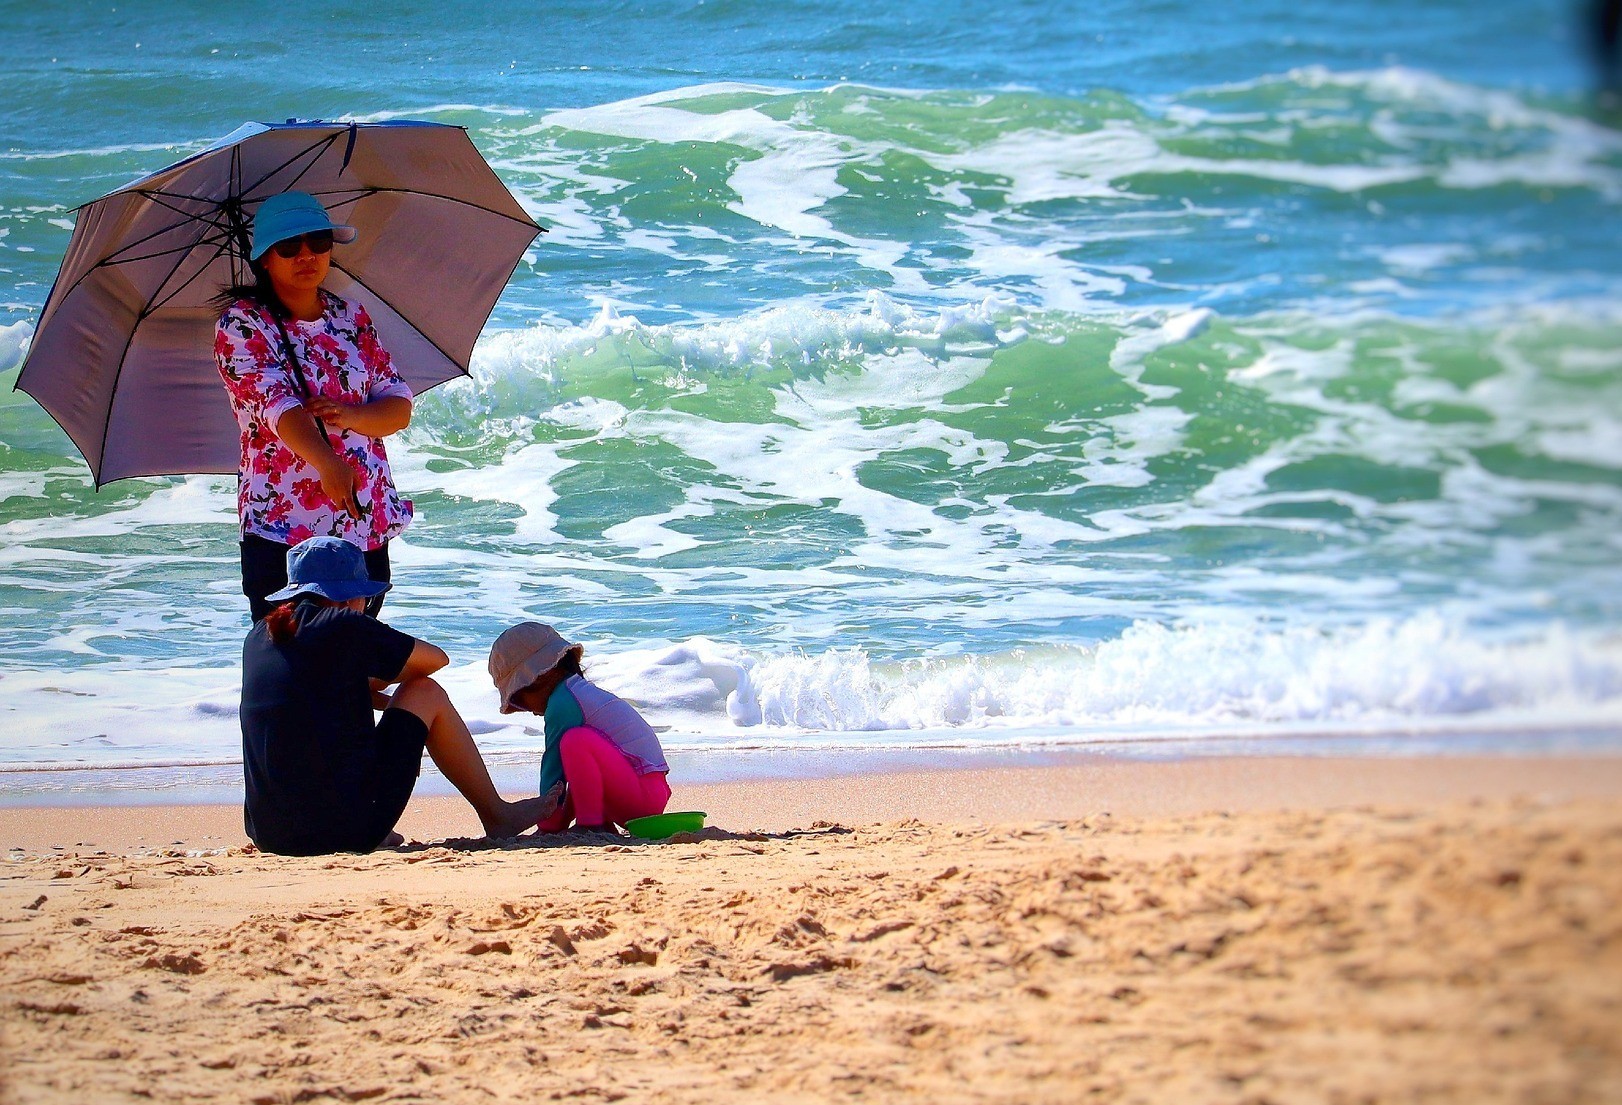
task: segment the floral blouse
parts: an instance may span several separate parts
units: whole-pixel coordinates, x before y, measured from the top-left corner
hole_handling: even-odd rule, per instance
[[[327,441],[362,477],[356,493],[365,512],[359,519],[336,507],[324,493],[319,474],[276,435],[277,422],[290,409],[304,405],[275,319],[265,306],[239,299],[224,311],[216,326],[215,356],[242,434],[238,503],[242,531],[290,546],[316,535],[337,536],[365,550],[376,549],[403,531],[413,518],[412,502],[400,498],[393,484],[383,440],[327,426]],[[364,308],[322,290],[323,317],[311,323],[289,318],[284,322],[312,395],[323,395],[342,403],[357,404],[390,396],[412,397],[412,392],[393,367]]]

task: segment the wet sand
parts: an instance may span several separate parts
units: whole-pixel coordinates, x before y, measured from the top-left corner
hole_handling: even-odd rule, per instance
[[[674,775],[672,808],[708,811],[711,824],[733,829],[783,830],[825,820],[862,824],[911,818],[953,824],[1071,818],[1100,813],[1157,816],[1207,812],[1326,808],[1372,804],[1428,804],[1477,798],[1622,798],[1622,757],[1448,757],[1402,758],[1299,756],[1204,757],[1162,761],[1086,755],[1056,757],[1043,754],[987,767],[898,770],[791,778],[758,778],[694,785]],[[155,805],[0,807],[0,850],[102,849],[117,852],[158,848],[210,849],[246,844],[239,805]],[[460,798],[444,796],[414,797],[399,826],[404,835],[419,841],[478,834],[478,820]]]
[[[0,868],[0,1101],[904,1101],[961,1102],[1616,1101],[1622,1090],[1622,758],[1454,760],[1231,759],[885,775],[677,788],[676,806],[708,808],[712,829],[657,845],[595,835],[485,846],[452,798],[415,802],[403,830],[426,843],[369,855],[285,860],[243,848],[233,807],[0,810],[0,846],[22,845]]]

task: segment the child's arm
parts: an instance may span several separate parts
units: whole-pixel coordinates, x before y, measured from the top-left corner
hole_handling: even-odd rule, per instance
[[[561,736],[569,730],[584,724],[582,711],[573,694],[561,683],[547,700],[544,713],[545,747],[541,766],[539,793],[546,794],[553,786],[564,781],[560,747]]]

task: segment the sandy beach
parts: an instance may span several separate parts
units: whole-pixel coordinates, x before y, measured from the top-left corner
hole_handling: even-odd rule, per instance
[[[699,4],[321,4],[10,4],[0,142],[0,1105],[334,1102],[985,1105],[1622,1105],[1622,31],[1622,0],[1410,5],[1322,0],[1212,7],[1203,3]],[[503,832],[534,824],[559,778],[587,824],[659,804],[658,765],[705,829],[656,842],[601,831],[487,842],[454,777]],[[266,840],[383,840],[418,759],[416,714],[434,752],[386,850],[300,859],[261,854],[243,832],[245,784]],[[271,595],[362,605],[387,624],[300,602],[265,623]],[[386,723],[367,707],[372,676],[395,681]]]
[[[903,774],[678,788],[677,805],[709,807],[712,828],[662,844],[586,835],[490,846],[470,839],[453,799],[414,802],[404,829],[420,843],[371,855],[292,860],[254,853],[220,807],[2,811],[0,844],[18,846],[0,866],[0,1023],[5,1101],[828,1101],[1616,1101],[1622,1094],[1622,758],[1467,760],[1235,759]],[[44,839],[77,823],[72,840]]]

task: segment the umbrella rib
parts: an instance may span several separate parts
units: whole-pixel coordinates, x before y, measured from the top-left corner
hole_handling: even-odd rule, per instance
[[[182,252],[168,272],[159,282],[143,307],[137,323],[157,310],[162,304],[157,302],[157,297],[162,294],[163,290],[180,270],[191,251],[187,250]],[[212,256],[193,277],[187,279],[175,293],[192,283],[213,261]],[[166,303],[174,297],[171,295],[161,302]],[[201,239],[193,245],[203,245]],[[218,249],[214,256],[219,257]]]
[[[410,188],[394,188],[380,187],[371,189],[372,194],[393,193],[442,200],[499,217],[544,233],[544,229],[527,217],[519,218],[498,210],[454,196]]]
[[[98,460],[93,470],[96,491],[102,486],[100,474],[105,465],[107,447],[113,414],[116,403],[118,384],[136,334],[141,324],[147,316],[144,310],[131,326],[117,363],[118,367],[115,373],[108,393],[110,397],[107,407],[98,455]]]
[[[95,267],[112,266],[126,264],[168,256],[175,253],[188,253],[201,246],[228,241],[228,232],[221,231],[217,234],[204,234],[192,243],[151,253],[114,259],[110,257],[98,263]]]
[[[102,268],[119,264],[124,262],[112,260],[115,254],[92,265],[62,291],[61,299],[64,300],[80,287],[93,273]],[[177,229],[186,224],[175,224],[175,225],[153,233],[133,243],[118,252],[124,252],[129,249],[151,240],[160,235]],[[208,239],[200,237],[199,241],[190,246],[172,251],[165,251],[149,256],[154,257],[166,256],[168,252],[178,252],[184,254]],[[170,270],[170,277],[180,267],[178,261],[174,269]],[[58,285],[53,285],[51,296],[55,297]],[[128,260],[137,260],[142,258],[129,258]],[[51,301],[48,297],[47,304]],[[169,277],[165,277],[165,283]]]
[[[179,221],[156,229],[90,265],[59,298],[55,286],[47,302],[59,301],[74,293],[97,269],[173,256],[175,260],[129,327],[113,373],[93,475],[96,488],[101,488],[121,377],[143,323],[200,280],[221,256],[232,252],[242,200],[291,167],[296,170],[281,191],[293,188],[312,173],[339,138],[348,133],[353,144],[354,126],[335,126],[244,187],[239,147],[231,148],[232,189],[225,201],[161,188],[132,189],[133,193],[155,207],[181,216]],[[317,194],[335,198],[334,206],[349,206],[375,195],[387,193],[438,200],[495,217],[531,230],[530,239],[545,230],[526,214],[518,216],[457,196],[407,187],[376,187],[352,189],[334,189]],[[465,375],[467,371],[441,344],[411,322],[405,313],[343,266],[332,265],[355,282]],[[192,243],[139,254],[135,252],[164,236],[191,231]],[[176,287],[169,288],[192,255],[213,246],[213,254]],[[14,389],[22,387],[20,374]]]
[[[354,188],[352,189],[336,189],[328,191],[317,191],[310,194],[324,201],[324,205],[330,214],[337,208],[349,207],[378,193],[381,189],[369,188]],[[347,197],[342,199],[334,199],[329,202],[325,201],[337,196]]]
[[[323,142],[316,145],[325,145],[325,149],[317,150],[316,146],[312,146],[304,153],[313,155],[305,166],[298,171],[283,191],[289,190],[296,185],[309,173],[313,170],[323,155],[332,145],[336,139],[336,134]]]
[[[96,487],[98,491],[102,484],[100,473],[105,464],[106,452],[119,382],[131,348],[141,325],[153,312],[156,308],[149,304],[138,315],[134,323],[129,330],[124,347],[118,359],[118,367],[111,384],[109,395],[113,397],[108,404],[98,454],[98,461],[94,473]],[[179,268],[178,262],[170,276]],[[198,272],[206,271],[206,265]]]
[[[171,292],[159,300],[157,292],[149,303],[144,313],[151,314],[162,308],[199,279],[217,259],[225,253],[229,247],[228,239],[218,243],[213,255],[199,267],[197,271],[180,284]],[[179,269],[178,264],[165,281],[173,277]],[[159,294],[164,286],[159,284]]]
[[[210,197],[155,188],[153,189],[137,189],[134,194],[157,201],[162,205],[183,214],[189,214],[170,203],[164,203],[163,200],[180,200],[203,204],[213,207],[217,206],[218,201]]]
[[[147,259],[166,255],[168,251],[135,257],[121,256],[151,240],[179,229],[190,223],[206,223],[217,228],[224,229],[217,220],[217,210],[205,213],[191,213],[163,200],[166,196],[207,203],[211,201],[178,193],[144,192],[138,193],[165,208],[185,217],[184,221],[157,229],[150,234],[130,243],[97,263],[95,267]],[[339,189],[315,194],[321,197],[352,193],[349,199],[337,202],[336,206],[350,205],[375,194],[388,193],[417,196],[445,201],[493,215],[521,225],[535,227],[533,220],[516,218],[509,214],[450,195],[409,188],[370,188],[366,189]],[[294,162],[315,150],[314,145],[288,159],[260,179],[253,188]],[[290,184],[295,184],[315,165],[313,160]],[[336,134],[322,141],[329,147],[336,141]],[[202,244],[207,238],[200,238],[196,244]]]
[[[158,189],[146,189],[135,193],[183,217],[183,221],[157,229],[150,234],[130,243],[95,265],[122,263],[126,260],[140,260],[163,255],[163,253],[130,258],[120,256],[156,238],[182,228],[189,223],[204,222],[221,229],[225,229],[218,220],[219,211],[218,202],[204,197]],[[298,152],[268,172],[248,188],[237,188],[235,194],[244,195],[300,159],[315,152],[315,158],[294,178],[294,184],[313,168],[322,151],[317,149],[324,145],[328,147],[337,139],[335,134],[326,137]],[[210,209],[201,213],[186,210],[169,200],[181,200],[210,205]],[[237,157],[238,151],[233,149],[233,157]]]
[[[336,269],[352,279],[357,285],[365,289],[432,346],[452,364],[461,368],[460,375],[468,375],[467,370],[459,365],[457,359],[436,341],[410,321],[409,317],[387,298],[370,285],[366,283],[356,274],[333,262],[332,268]]]
[[[120,256],[157,238],[183,228],[190,224],[202,222],[214,225],[206,215],[188,214],[166,204],[159,205],[186,216],[182,221],[159,228],[148,234],[127,244],[96,263],[96,267],[106,264],[120,263]]]
[[[252,268],[248,256],[252,249],[248,230],[243,224],[243,216],[240,203],[242,166],[241,147],[240,143],[231,148],[229,174],[230,194],[239,198],[233,213],[235,217],[229,219],[230,225],[226,228],[228,240],[235,239],[238,249],[232,252],[230,261],[232,285],[246,282],[247,277],[242,272],[243,265]]]
[[[137,260],[162,254],[144,256],[140,258],[124,258],[120,256],[152,239],[172,232],[191,222],[206,222],[217,225],[218,202],[206,197],[154,188],[138,190],[137,194],[164,208],[184,217],[184,221],[160,228],[148,235],[130,243],[96,264],[121,263],[124,259]],[[367,189],[336,189],[315,194],[329,196],[350,192],[359,193],[341,203],[353,203],[374,194],[393,193],[439,199],[484,212],[522,225],[535,226],[534,220],[516,218],[510,214],[453,196],[411,188],[371,188]],[[283,170],[304,158],[311,158],[288,185],[295,185],[313,169],[323,153],[333,145],[344,131],[335,131],[297,152],[264,174],[251,185],[235,189],[235,195],[246,195]],[[212,209],[201,213],[187,210],[171,200],[210,205]],[[233,159],[239,152],[233,149]]]
[[[312,192],[313,197],[322,198],[344,196],[348,198],[336,200],[328,206],[343,206],[357,202],[377,193],[380,189],[368,187],[361,188],[337,188],[329,190]]]
[[[330,147],[342,131],[324,137],[294,154],[279,165],[265,173],[252,184],[239,189],[237,195],[246,196],[256,190],[267,181],[302,158],[314,154],[309,164],[299,171],[282,191],[287,191],[312,169],[325,151],[322,147]]]

